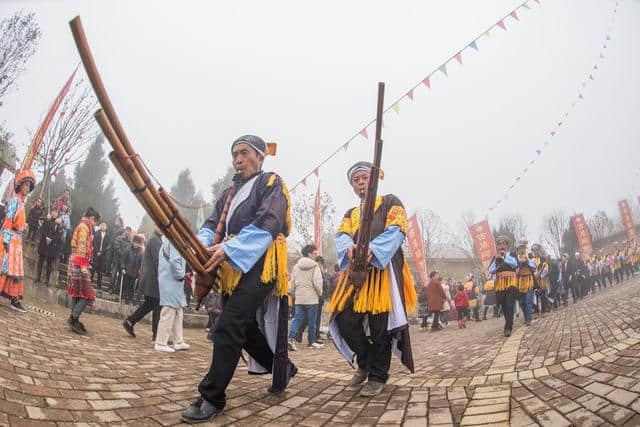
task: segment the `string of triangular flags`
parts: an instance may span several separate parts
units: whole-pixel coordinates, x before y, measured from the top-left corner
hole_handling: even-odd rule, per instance
[[[548,136],[540,147],[535,150],[535,154],[510,185],[504,192],[502,198],[498,199],[492,206],[488,208],[487,214],[498,208],[500,204],[507,200],[513,189],[520,183],[522,179],[532,168],[536,164],[537,160],[551,144],[563,125],[566,125],[566,121],[569,116],[569,112],[574,109],[578,103],[582,102],[584,98],[583,92],[595,79],[596,74],[599,70],[599,63],[603,61],[606,57],[605,52],[611,39],[612,28],[620,1],[616,1],[612,14],[611,21],[603,44],[602,45],[596,62],[581,82],[577,96],[571,104],[571,108],[566,112],[563,115],[554,125]]]
[[[455,62],[461,66],[463,63],[463,53],[465,54],[472,49],[475,53],[479,52],[479,48],[478,44],[481,39],[486,39],[490,37],[492,31],[498,28],[502,31],[507,31],[507,23],[512,24],[516,23],[520,21],[519,11],[530,9],[532,4],[540,5],[540,0],[526,0],[479,34],[462,48],[433,70],[401,96],[393,102],[384,110],[384,114],[393,111],[399,115],[400,109],[400,104],[407,101],[412,102],[418,89],[423,88],[427,90],[431,89],[432,78],[437,74],[448,77],[448,67],[451,62]],[[295,191],[297,187],[301,185],[306,186],[306,180],[313,175],[319,177],[319,168],[321,167],[342,151],[347,151],[351,143],[356,139],[369,140],[368,128],[375,124],[375,118],[374,118],[319,163],[299,181],[291,188],[291,192]]]

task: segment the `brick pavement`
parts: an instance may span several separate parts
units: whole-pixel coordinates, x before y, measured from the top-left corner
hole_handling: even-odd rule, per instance
[[[291,355],[301,370],[286,392],[279,396],[268,395],[269,377],[248,375],[242,362],[229,388],[229,402],[224,414],[211,425],[428,425],[640,425],[640,280],[635,278],[535,321],[531,328],[523,328],[521,319],[516,320],[517,329],[509,340],[501,337],[502,323],[498,318],[474,324],[464,331],[451,326],[441,333],[421,332],[414,328],[412,336],[417,371],[410,375],[394,359],[391,378],[381,395],[368,399],[358,397],[359,388],[347,385],[352,372],[334,349],[310,350],[305,347]],[[68,313],[63,307],[26,302],[38,309],[21,316],[4,306],[0,307],[0,425],[22,426],[87,425],[178,425],[180,411],[195,398],[197,383],[209,365],[212,350],[202,330],[186,330],[186,339],[193,345],[189,351],[170,354],[153,352],[148,325],[137,325],[137,339],[127,337],[116,319],[87,314],[82,318],[90,332],[85,338],[71,333],[65,323]]]

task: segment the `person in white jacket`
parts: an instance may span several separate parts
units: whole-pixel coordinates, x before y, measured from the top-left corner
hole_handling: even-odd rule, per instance
[[[295,338],[301,325],[302,320],[305,315],[308,320],[308,344],[310,348],[322,348],[324,345],[317,342],[318,335],[317,326],[315,321],[317,314],[319,298],[322,294],[323,281],[322,274],[319,266],[315,260],[317,256],[317,248],[313,245],[306,245],[302,250],[303,257],[297,262],[292,271],[289,286],[289,292],[294,295],[295,301],[295,311],[294,316],[289,333],[289,350],[296,351]]]

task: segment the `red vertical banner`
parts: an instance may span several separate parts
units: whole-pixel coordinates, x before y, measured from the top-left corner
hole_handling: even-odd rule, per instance
[[[428,276],[425,256],[424,243],[416,214],[415,214],[408,218],[408,243],[411,253],[416,265],[422,284],[426,285],[428,282]]]
[[[68,79],[51,106],[40,127],[34,137],[30,147],[26,154],[25,158],[22,165],[22,169],[30,169],[33,162],[34,158],[38,151],[45,134],[54,116],[62,102],[68,91],[75,75],[77,71],[77,66],[76,68]]]
[[[487,270],[491,261],[497,254],[495,243],[488,221],[484,220],[476,224],[471,225],[469,229],[473,242],[475,251],[485,270]]]
[[[318,251],[318,255],[323,256],[322,227],[321,221],[320,186],[319,182],[315,198],[314,207],[314,243]]]
[[[582,258],[585,259],[591,255],[593,251],[592,242],[589,229],[583,214],[577,214],[571,217],[571,221],[575,231],[578,241],[579,250]]]
[[[629,240],[635,237],[635,231],[632,216],[631,210],[628,203],[626,199],[625,199],[618,202],[619,207],[622,220],[624,226],[627,233],[627,236]]]

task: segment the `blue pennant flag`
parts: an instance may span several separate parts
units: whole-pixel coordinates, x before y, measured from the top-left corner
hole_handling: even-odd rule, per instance
[[[477,51],[479,50],[477,46],[477,44],[475,40],[473,41],[469,44],[469,48],[470,47],[476,50]]]

